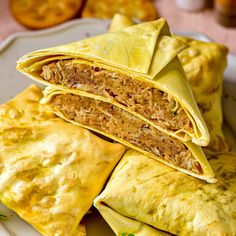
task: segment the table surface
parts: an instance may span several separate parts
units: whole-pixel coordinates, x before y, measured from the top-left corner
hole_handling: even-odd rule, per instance
[[[177,30],[181,30],[192,31],[205,34],[216,42],[224,44],[229,47],[231,53],[236,54],[236,28],[226,28],[222,26],[217,23],[215,17],[213,9],[206,9],[202,11],[196,12],[188,12],[178,9],[175,5],[175,0],[154,0],[155,4],[158,10],[160,16],[166,18],[171,28]],[[9,0],[0,0],[0,42],[13,33],[18,32],[26,31],[28,30],[16,22],[12,16],[9,10]]]

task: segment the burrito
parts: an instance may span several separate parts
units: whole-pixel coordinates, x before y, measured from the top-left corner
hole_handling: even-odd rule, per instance
[[[229,151],[229,145],[224,136],[222,129],[223,116],[221,103],[223,75],[227,64],[227,56],[228,50],[225,46],[215,43],[209,42],[205,42],[181,36],[174,35],[172,36],[184,41],[190,47],[188,47],[178,54],[178,56],[183,66],[187,79],[190,84],[192,90],[197,103],[209,131],[210,135],[210,142],[207,148],[216,151]],[[135,24],[135,22],[130,18],[121,14],[115,14],[112,20],[109,31],[111,32],[120,30]]]
[[[42,105],[39,102],[42,97],[41,89],[35,86],[30,86],[24,91],[9,102],[0,106],[0,161],[1,165],[0,176],[0,201],[16,213],[35,228],[43,235],[48,236],[71,236],[86,235],[84,226],[79,226],[80,221],[92,205],[94,199],[100,192],[103,188],[106,181],[113,169],[122,156],[125,150],[124,146],[118,144],[110,143],[99,138],[86,130],[64,121],[50,112]]]
[[[211,157],[210,163],[216,174],[217,182],[213,184],[207,183],[183,174],[146,156],[133,150],[129,150],[124,156],[114,171],[103,192],[95,199],[94,204],[117,235],[123,235],[133,234],[136,236],[150,236],[158,235],[158,229],[177,235],[203,236],[208,235],[221,236],[223,235],[232,236],[236,235],[236,153],[227,153],[217,154]]]
[[[171,37],[167,23],[164,19],[141,24],[129,27],[119,31],[111,32],[82,40],[77,42],[66,45],[41,50],[30,53],[19,59],[17,63],[17,69],[31,78],[46,85],[51,85],[59,89],[63,89],[70,93],[78,94],[81,91],[86,92],[91,96],[96,94],[96,99],[106,101],[128,111],[163,132],[185,142],[191,140],[198,145],[205,146],[209,143],[209,133],[194,98],[191,90],[186,80],[184,72],[178,57],[179,52],[186,48],[186,44],[181,40]]]
[[[97,100],[87,93],[74,94],[58,89],[51,87],[47,87],[44,92],[44,97],[41,102],[52,112],[65,120],[94,131],[123,144],[129,147],[137,150],[147,155],[168,165],[193,176],[203,179],[209,182],[215,182],[214,174],[205,156],[200,147],[189,141],[189,142],[182,143],[177,139],[167,135],[160,131],[141,119],[121,108],[105,101]]]

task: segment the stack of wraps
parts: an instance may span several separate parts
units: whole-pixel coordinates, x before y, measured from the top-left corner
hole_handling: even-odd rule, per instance
[[[171,37],[168,25],[164,19],[152,22],[144,23],[126,28],[119,31],[111,32],[65,45],[41,50],[30,53],[19,59],[17,69],[32,79],[49,86],[45,89],[43,102],[53,113],[68,121],[99,133],[123,144],[178,170],[198,178],[211,182],[215,181],[213,172],[200,146],[206,146],[209,142],[209,133],[196,103],[177,55],[188,46],[180,39]]]

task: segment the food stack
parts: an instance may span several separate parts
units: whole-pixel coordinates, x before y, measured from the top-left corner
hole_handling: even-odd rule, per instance
[[[187,81],[182,67],[177,56],[187,45],[181,40],[171,37],[167,23],[164,19],[137,25],[118,31],[104,34],[66,45],[32,52],[19,59],[17,69],[38,82],[49,85],[45,91],[43,102],[51,111],[65,120],[99,133],[179,170],[210,182],[214,182],[214,174],[206,158],[199,145],[207,145],[209,141],[209,133],[194,98],[190,87]]]
[[[77,145],[71,145],[76,150],[82,148],[87,149],[88,164],[96,160],[95,166],[88,166],[91,174],[96,166],[106,162],[100,155],[93,154],[96,147],[110,157],[110,152],[106,151],[109,145],[114,145],[114,153],[116,157],[109,166],[109,170],[103,175],[98,188],[93,192],[86,206],[78,218],[72,218],[73,226],[67,224],[67,219],[63,218],[64,226],[60,224],[50,228],[50,235],[77,235],[77,227],[81,219],[98,190],[102,188],[102,184],[113,165],[121,159],[102,193],[96,197],[94,204],[117,235],[169,235],[169,233],[179,235],[234,235],[236,231],[236,192],[235,188],[236,172],[236,154],[211,154],[208,161],[201,147],[209,145],[210,135],[194,97],[197,93],[193,94],[178,56],[181,56],[191,43],[184,39],[171,36],[166,20],[162,19],[152,22],[144,23],[126,28],[118,23],[114,24],[111,32],[65,45],[32,52],[19,59],[17,69],[29,77],[47,86],[41,104],[37,105],[56,120],[74,127],[89,136],[84,147],[83,140]],[[68,154],[66,144],[62,147],[65,153],[63,160],[71,165],[76,176],[83,174],[84,182],[79,178],[70,177],[58,182],[57,193],[61,189],[68,189],[62,194],[83,201],[87,197],[82,193],[87,193],[86,181],[93,186],[94,178],[89,181],[90,175],[83,172],[86,165],[86,150],[84,154],[84,166],[75,168],[74,163],[81,163],[75,154]],[[124,145],[128,149],[122,158],[123,150],[120,144],[105,142],[104,147],[96,144],[94,136],[80,127],[93,131]],[[76,190],[76,181],[84,191],[73,193],[68,188],[60,188],[60,184],[71,183],[70,178],[74,180],[72,185]],[[46,236],[45,226],[37,224],[23,214],[19,214]],[[73,204],[66,213],[70,217],[77,214]],[[4,203],[16,211],[20,212],[10,200]],[[63,177],[69,174],[70,168],[58,173]],[[62,137],[63,133],[53,129],[54,133],[59,133],[52,138]],[[57,215],[57,211],[51,211],[51,205],[42,206]],[[29,208],[34,212],[37,201]],[[226,54],[228,50],[222,50],[221,55]],[[50,220],[56,218],[52,213]],[[71,135],[70,139],[72,143],[74,139]],[[43,192],[48,197],[50,193]]]

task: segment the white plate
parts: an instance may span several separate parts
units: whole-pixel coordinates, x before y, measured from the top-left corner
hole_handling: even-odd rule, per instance
[[[104,33],[108,30],[109,21],[104,20],[86,19],[81,19],[68,22],[54,28],[40,31],[28,32],[20,33],[13,35],[0,44],[0,70],[1,74],[0,81],[0,104],[10,99],[33,82],[15,70],[16,60],[23,55],[29,52],[39,49],[68,43],[82,39],[91,36]],[[229,125],[226,128],[227,133],[231,139],[234,139],[234,135],[232,134],[232,130],[236,131],[236,57],[229,55],[229,64],[225,74],[224,93],[224,106],[225,118]],[[12,212],[2,205],[0,205],[0,211],[6,214],[10,218],[1,224],[0,225],[0,236],[7,236],[12,235],[17,236],[39,236],[40,234],[29,225],[22,220]],[[109,236],[114,235],[110,228],[106,224],[100,215],[94,213],[85,217],[85,219],[88,236]],[[210,39],[203,35],[187,32],[178,31],[177,33],[181,35],[185,35],[202,40],[209,41]]]

